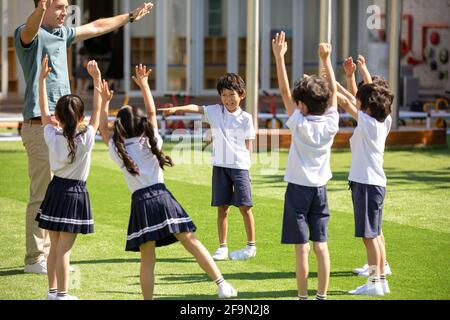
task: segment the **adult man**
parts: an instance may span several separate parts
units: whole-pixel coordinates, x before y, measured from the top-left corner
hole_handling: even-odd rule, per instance
[[[144,3],[132,12],[109,18],[102,19],[74,28],[64,26],[69,4],[67,0],[34,0],[35,9],[25,24],[17,28],[15,32],[15,43],[17,55],[22,67],[27,87],[26,87],[24,108],[23,112],[24,120],[22,131],[22,140],[27,152],[30,183],[30,196],[27,208],[26,225],[26,239],[25,272],[43,274],[47,274],[46,260],[50,245],[47,233],[38,227],[35,217],[45,194],[48,184],[52,177],[49,164],[48,149],[44,141],[42,124],[40,117],[38,87],[38,78],[43,57],[48,54],[52,71],[47,80],[47,88],[50,112],[55,110],[56,103],[60,97],[70,93],[69,74],[67,63],[67,50],[73,43],[100,36],[115,30],[130,22],[138,21],[152,10],[153,3]]]

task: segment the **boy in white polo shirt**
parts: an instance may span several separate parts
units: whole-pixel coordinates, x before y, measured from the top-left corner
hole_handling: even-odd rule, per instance
[[[394,96],[388,88],[370,83],[362,86],[356,94],[357,106],[353,105],[344,95],[338,94],[339,103],[358,123],[350,142],[352,153],[352,162],[349,179],[354,209],[355,225],[355,236],[363,238],[367,253],[369,269],[369,278],[367,284],[349,292],[358,295],[381,296],[390,292],[385,273],[384,243],[380,239],[381,235],[382,213],[386,189],[386,177],[383,169],[385,142],[391,128],[392,120],[390,113]]]
[[[211,205],[217,207],[218,221],[219,247],[213,255],[214,260],[227,260],[229,255],[232,260],[245,260],[256,256],[255,233],[254,219],[252,211],[253,205],[249,172],[251,164],[252,141],[256,136],[251,115],[241,109],[240,104],[245,99],[246,89],[243,79],[238,74],[228,73],[219,79],[217,88],[222,104],[205,106],[191,105],[162,109],[166,117],[178,111],[203,114],[203,121],[209,123],[212,132],[213,144],[213,153],[212,162],[213,166],[212,197]],[[247,239],[247,247],[228,254],[227,240],[229,207],[232,205],[238,207],[243,217]]]
[[[304,77],[296,83],[291,95],[284,57],[287,51],[287,45],[284,32],[276,35],[272,45],[277,67],[277,73],[280,90],[284,105],[290,117],[287,123],[292,135],[292,139],[285,177],[288,185],[285,196],[282,235],[282,244],[296,244],[296,274],[299,300],[307,300],[308,296],[309,255],[310,249],[309,240],[314,241],[314,249],[318,262],[318,287],[316,300],[326,300],[330,271],[330,263],[327,243],[329,214],[326,185],[332,176],[330,166],[331,147],[335,136],[339,129],[339,117],[337,106],[335,77],[331,63],[331,44],[319,44],[319,55],[325,67],[327,82],[316,76]]]

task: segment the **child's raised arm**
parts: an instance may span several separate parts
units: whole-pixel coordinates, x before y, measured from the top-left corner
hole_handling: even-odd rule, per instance
[[[327,80],[329,84],[330,88],[332,92],[331,102],[331,106],[337,107],[337,98],[336,96],[337,92],[337,88],[335,74],[332,66],[331,59],[332,46],[328,43],[323,43],[319,44],[319,56],[323,63]]]
[[[356,98],[346,89],[337,81],[336,80],[337,89],[338,93],[340,93],[344,95],[352,104],[356,105]],[[321,75],[323,79],[327,79],[325,68],[322,69],[322,73]]]
[[[353,61],[353,57],[349,57],[344,61],[343,66],[346,78],[347,88],[347,89],[350,93],[352,95],[355,97],[358,89],[357,88],[356,78],[355,77],[356,65]]]
[[[108,123],[108,114],[110,101],[113,99],[114,92],[109,90],[108,84],[105,80],[100,83],[100,87],[96,87],[95,90],[98,91],[101,96],[100,120],[99,130],[103,140],[107,146],[109,143],[111,136],[109,132]]]
[[[281,96],[285,107],[289,116],[293,114],[297,106],[295,102],[292,97],[288,76],[286,69],[285,62],[285,55],[288,49],[287,41],[286,43],[285,38],[285,33],[281,32],[280,34],[277,33],[276,37],[272,41],[272,45],[273,53],[275,57],[277,73],[278,82]]]
[[[90,121],[89,125],[93,127],[95,132],[98,130],[99,125],[100,111],[101,97],[98,91],[94,89],[93,102],[93,110]],[[88,62],[87,68],[88,74],[92,77],[94,84],[94,88],[99,87],[101,82],[101,73],[95,60],[93,60]]]
[[[39,80],[39,98],[42,123],[44,127],[49,124],[52,124],[50,111],[48,105],[48,99],[46,85],[46,77],[50,74],[52,70],[49,66],[49,59],[47,54],[42,61],[41,70]]]
[[[145,105],[146,109],[147,115],[152,126],[154,130],[158,130],[158,126],[156,114],[156,109],[153,97],[148,82],[148,78],[152,70],[147,68],[145,65],[140,64],[139,66],[136,66],[135,72],[135,76],[132,77],[133,79],[140,89],[143,95]]]
[[[356,106],[351,102],[349,100],[346,96],[338,92],[337,95],[338,104],[348,113],[357,121],[358,119],[358,110]]]
[[[359,55],[358,58],[358,64],[359,70],[365,84],[370,84],[374,81],[372,81],[372,77],[367,67],[365,58],[361,55]]]

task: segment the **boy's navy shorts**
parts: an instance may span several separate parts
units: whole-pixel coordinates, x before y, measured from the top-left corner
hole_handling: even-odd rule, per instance
[[[212,197],[211,206],[229,206],[233,205],[237,207],[245,206],[249,207],[253,207],[249,170],[235,169],[213,166],[212,185]]]
[[[350,181],[349,184],[352,191],[352,198],[354,210],[355,228],[355,237],[358,237],[372,239],[381,235],[382,219],[382,212],[386,190],[384,187],[359,183]]]
[[[328,238],[328,224],[330,217],[327,198],[327,191],[325,186],[319,187],[308,187],[289,183],[285,195],[284,212],[282,230],[282,244],[306,244],[310,240],[314,242],[327,242]],[[308,228],[309,230],[309,238],[308,235]]]

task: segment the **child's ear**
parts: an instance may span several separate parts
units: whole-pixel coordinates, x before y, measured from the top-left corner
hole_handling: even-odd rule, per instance
[[[85,118],[85,117],[86,116],[82,115],[79,121],[79,122],[83,122]]]
[[[246,98],[246,92],[245,92],[240,95],[240,99],[243,100]]]

